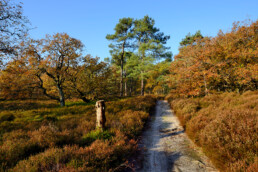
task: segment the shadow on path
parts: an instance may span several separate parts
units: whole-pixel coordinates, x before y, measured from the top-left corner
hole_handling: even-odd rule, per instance
[[[155,110],[155,114],[151,116],[151,121],[149,122],[147,130],[143,133],[141,141],[139,144],[141,151],[143,161],[136,169],[136,171],[143,172],[159,172],[176,171],[174,172],[183,171],[191,172],[198,171],[217,171],[213,168],[204,163],[195,151],[189,148],[189,144],[190,142],[178,120],[173,114],[167,102],[165,101],[158,101]]]

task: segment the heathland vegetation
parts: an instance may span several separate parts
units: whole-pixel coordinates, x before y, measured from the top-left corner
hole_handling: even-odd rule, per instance
[[[100,62],[100,58],[89,55],[83,55],[84,46],[80,40],[72,37],[65,33],[59,33],[40,39],[33,39],[29,37],[29,20],[23,16],[22,5],[9,0],[0,0],[0,150],[0,171],[120,171],[129,167],[127,160],[137,151],[137,142],[159,95],[165,96],[184,127],[186,132],[195,143],[201,147],[217,168],[223,171],[257,171],[258,111],[258,21],[251,21],[234,23],[231,31],[226,33],[219,31],[217,36],[213,37],[203,36],[199,30],[194,34],[187,34],[180,44],[179,53],[172,59],[172,54],[166,44],[170,38],[158,29],[153,18],[146,16],[140,19],[126,18],[120,19],[114,29],[114,33],[108,34],[105,38],[110,41],[110,57]],[[106,100],[106,115],[107,121],[105,130],[95,129],[96,123],[96,117],[95,102],[101,99]]]
[[[98,171],[119,170],[127,166],[126,161],[129,156],[135,153],[137,146],[137,138],[143,129],[144,125],[149,117],[150,110],[154,107],[156,99],[152,96],[147,96],[143,97],[137,97],[107,102],[106,105],[106,114],[107,122],[105,131],[95,130],[96,114],[94,105],[81,102],[69,102],[66,107],[60,108],[56,102],[50,101],[34,101],[30,104],[28,101],[17,109],[13,109],[11,105],[19,105],[19,101],[14,101],[1,103],[0,121],[0,144],[0,163],[1,171],[9,170],[14,171],[47,171],[51,170],[58,171],[90,171],[94,170]]]
[[[169,83],[171,91],[167,98],[170,102],[172,107],[192,140],[204,149],[206,154],[210,157],[218,168],[223,171],[257,171],[257,144],[258,138],[257,131],[258,127],[257,123],[258,109],[258,94],[257,90],[258,86],[258,48],[258,21],[243,24],[237,23],[234,24],[231,32],[223,33],[221,30],[216,37],[211,38],[201,36],[199,32],[193,35],[187,35],[185,39],[181,42],[180,53],[175,58],[171,65],[169,77]]]

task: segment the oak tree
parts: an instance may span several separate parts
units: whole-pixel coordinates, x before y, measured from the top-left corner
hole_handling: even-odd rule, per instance
[[[86,55],[82,60],[81,64],[77,66],[75,67],[77,68],[72,68],[68,75],[69,86],[73,92],[73,96],[77,95],[81,99],[85,102],[90,102],[90,100],[96,100],[98,99],[107,97],[110,92],[112,92],[112,90],[110,86],[111,84],[110,80],[111,74],[111,69],[110,69],[108,64],[104,62],[100,62],[98,57],[93,58],[91,55]]]
[[[29,58],[30,65],[33,67],[33,70],[38,79],[40,83],[39,86],[43,91],[44,94],[48,97],[59,101],[61,106],[65,106],[65,96],[64,91],[65,85],[67,81],[67,78],[72,68],[76,68],[81,60],[81,55],[83,44],[78,40],[69,36],[68,34],[64,33],[58,33],[52,36],[48,35],[47,34],[45,39],[34,41],[31,42],[26,53]],[[58,92],[58,96],[54,95],[49,92],[45,86],[44,76],[45,76],[52,81]]]

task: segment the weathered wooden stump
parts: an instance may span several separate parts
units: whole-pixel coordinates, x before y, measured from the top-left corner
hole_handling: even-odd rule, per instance
[[[104,100],[99,100],[101,101],[97,101],[96,104],[96,128],[99,129],[103,130],[105,127],[106,118],[105,115],[105,104]]]

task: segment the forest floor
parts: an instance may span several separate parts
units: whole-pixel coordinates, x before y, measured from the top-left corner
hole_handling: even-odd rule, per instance
[[[183,128],[177,118],[172,112],[169,105],[166,101],[158,101],[156,106],[155,113],[152,117],[148,127],[144,133],[143,133],[141,142],[139,143],[139,147],[142,148],[142,158],[143,160],[141,165],[139,165],[136,171],[146,171],[150,172],[154,171],[161,172],[169,171],[178,172],[185,172],[204,171],[213,172],[217,171],[206,156],[202,152],[197,146],[192,143],[185,133]]]

